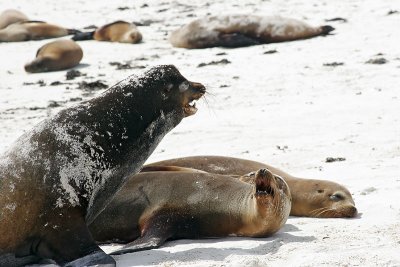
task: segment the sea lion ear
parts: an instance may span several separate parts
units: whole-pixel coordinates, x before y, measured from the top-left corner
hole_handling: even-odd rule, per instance
[[[271,182],[273,181],[274,175],[267,169],[261,169],[257,171],[255,175],[255,184],[256,194],[270,194],[272,189],[271,186]]]

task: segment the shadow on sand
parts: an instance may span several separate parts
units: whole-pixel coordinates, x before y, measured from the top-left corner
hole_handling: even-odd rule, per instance
[[[277,253],[282,245],[295,242],[302,243],[316,240],[315,236],[296,236],[289,233],[300,231],[296,226],[287,223],[280,231],[271,237],[267,238],[230,237],[218,239],[186,240],[179,240],[168,242],[162,247],[184,246],[194,243],[199,244],[198,248],[183,249],[176,252],[169,252],[158,249],[150,250],[115,256],[118,266],[123,267],[141,265],[153,265],[162,263],[166,261],[187,262],[212,260],[213,261],[222,261],[230,255],[264,255]],[[229,247],[220,248],[212,246],[212,244],[224,242],[225,241],[230,241]],[[251,243],[252,241],[263,242],[252,248],[247,248],[250,245],[246,244],[246,248],[240,248],[246,242]],[[211,247],[203,247],[209,243]]]

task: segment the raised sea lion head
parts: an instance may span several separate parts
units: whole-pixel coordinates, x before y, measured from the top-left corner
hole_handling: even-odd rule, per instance
[[[319,180],[310,180],[307,184],[307,188],[299,189],[303,191],[302,195],[296,192],[296,202],[299,204],[292,210],[293,216],[298,213],[307,214],[311,217],[327,218],[354,217],[357,215],[357,210],[353,199],[350,192],[343,186],[334,182]]]
[[[279,230],[285,223],[289,215],[291,208],[291,196],[289,188],[286,182],[280,177],[271,173],[268,169],[259,169],[257,172],[253,172],[246,175],[251,177],[254,182],[254,195],[256,203],[256,211],[258,214],[257,219],[258,223],[254,223],[255,220],[253,219],[252,227],[246,229],[248,235],[257,237],[263,237],[271,235]],[[251,235],[248,233],[252,231]]]
[[[204,95],[206,91],[205,87],[200,83],[192,82],[183,77],[175,66],[171,65],[163,65],[151,69],[147,72],[147,76],[151,78],[146,80],[155,84],[151,87],[145,86],[145,88],[152,88],[160,91],[160,97],[154,98],[151,101],[162,101],[164,105],[158,105],[163,107],[163,111],[175,110],[178,105],[184,117],[190,116],[196,113],[197,109],[194,101],[196,101]]]

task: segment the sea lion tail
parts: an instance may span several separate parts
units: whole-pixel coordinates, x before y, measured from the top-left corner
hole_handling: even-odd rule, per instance
[[[76,41],[93,40],[93,36],[95,31],[90,31],[92,32],[79,32],[75,33],[73,37],[72,36],[72,40]]]
[[[321,29],[321,35],[328,35],[331,31],[335,30],[335,28],[329,25],[325,25],[320,27]]]

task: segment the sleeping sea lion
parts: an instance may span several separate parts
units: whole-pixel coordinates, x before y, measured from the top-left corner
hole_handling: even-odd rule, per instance
[[[88,32],[78,33],[71,38],[76,41],[91,40],[104,41],[126,43],[133,43],[131,44],[139,43],[142,39],[142,35],[137,28],[135,24],[124,21],[116,21],[105,25],[95,30],[96,31]]]
[[[243,159],[220,156],[195,156],[172,159],[153,163],[144,166],[141,172],[152,171],[179,171],[179,167],[184,167],[183,171],[187,172],[189,168],[218,174],[229,175],[233,175],[237,178],[248,173],[261,168],[267,168],[273,173],[282,177],[287,183],[290,189],[292,197],[292,205],[290,215],[295,216],[317,217],[322,218],[347,217],[353,217],[357,215],[357,210],[350,192],[343,186],[334,182],[323,180],[307,179],[295,177],[272,166],[262,163]],[[246,180],[245,176],[240,179]]]
[[[36,59],[29,63],[25,65],[25,70],[32,73],[54,71],[68,69],[78,65],[81,60],[83,56],[83,52],[80,46],[75,42],[71,40],[65,39],[63,40],[57,40],[46,44],[39,49],[36,54]]]
[[[335,29],[329,25],[317,27],[313,27],[299,20],[277,16],[236,15],[221,15],[219,16],[207,16],[201,19],[197,19],[175,31],[171,34],[169,39],[171,44],[175,47],[195,49],[193,48],[205,48],[221,46],[222,47],[241,47],[260,44],[289,41],[309,38],[321,35],[326,35]]]
[[[20,266],[22,258],[34,262],[43,259],[50,259],[64,266],[115,266],[115,260],[103,252],[94,241],[87,227],[111,200],[114,195],[122,186],[129,176],[138,172],[142,165],[165,135],[185,117],[195,114],[198,109],[191,103],[199,98],[206,92],[203,85],[186,80],[173,65],[165,65],[152,68],[139,77],[133,75],[115,85],[96,98],[63,110],[51,118],[44,121],[18,139],[0,158],[0,266]]]
[[[28,20],[28,17],[26,15],[19,11],[14,9],[10,9],[3,11],[0,15],[0,29],[6,28],[8,25],[19,22],[26,21]]]
[[[77,30],[64,28],[56,25],[40,21],[24,21],[10,24],[5,28],[0,30],[0,42],[13,42],[33,40],[38,40],[51,38],[62,37],[67,35],[74,34],[78,32]]]
[[[177,172],[148,172],[134,175],[116,195],[114,199],[89,227],[94,239],[99,242],[130,242],[121,249],[110,254],[114,255],[155,248],[159,247],[169,239],[218,237],[235,236],[258,237],[267,237],[278,231],[285,223],[289,215],[291,202],[289,189],[284,180],[265,169],[261,169],[252,174],[255,184],[245,183],[227,176],[209,173]]]

